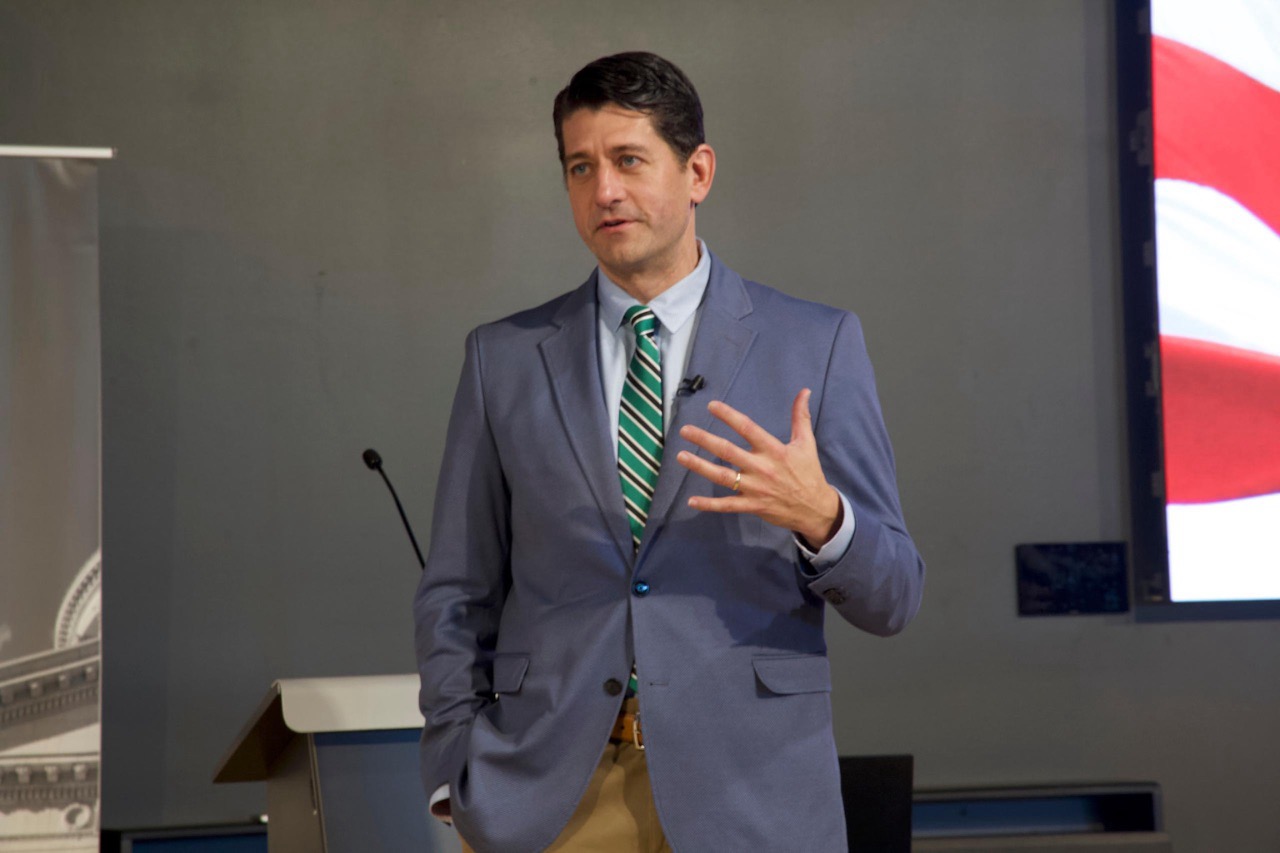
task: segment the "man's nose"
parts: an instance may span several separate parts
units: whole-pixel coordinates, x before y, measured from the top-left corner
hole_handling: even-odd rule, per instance
[[[606,166],[598,171],[595,189],[596,203],[602,207],[610,207],[622,199],[625,193],[621,176],[613,168]]]

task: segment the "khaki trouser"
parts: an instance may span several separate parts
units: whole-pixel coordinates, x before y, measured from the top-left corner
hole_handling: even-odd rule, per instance
[[[644,752],[629,742],[618,743],[609,741],[582,798],[564,830],[548,849],[548,853],[583,853],[601,851],[612,853],[670,853],[654,804]],[[632,698],[626,701],[624,710],[635,711],[639,700]],[[463,839],[463,853],[476,853]]]

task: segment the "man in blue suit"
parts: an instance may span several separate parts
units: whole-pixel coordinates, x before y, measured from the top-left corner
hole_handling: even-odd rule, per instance
[[[582,286],[548,303],[481,327],[469,334],[439,479],[429,558],[414,602],[421,685],[422,771],[433,814],[451,816],[467,846],[477,851],[839,851],[846,847],[823,624],[826,603],[855,626],[881,636],[901,631],[919,607],[925,569],[901,518],[892,456],[858,319],[850,313],[793,298],[736,275],[695,236],[696,209],[711,190],[717,160],[703,137],[701,106],[692,84],[676,66],[652,54],[626,53],[597,60],[579,71],[554,102],[556,132],[574,223],[599,265]]]

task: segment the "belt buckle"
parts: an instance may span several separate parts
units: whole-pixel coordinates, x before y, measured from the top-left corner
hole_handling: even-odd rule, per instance
[[[638,712],[633,718],[632,725],[632,740],[638,750],[644,751],[645,747],[643,743],[640,728],[640,716]]]

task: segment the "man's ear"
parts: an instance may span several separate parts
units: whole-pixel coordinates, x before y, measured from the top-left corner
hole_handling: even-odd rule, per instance
[[[714,178],[716,163],[715,152],[708,144],[703,143],[692,152],[687,161],[686,166],[692,175],[691,190],[691,200],[695,206],[705,200],[710,191]]]

